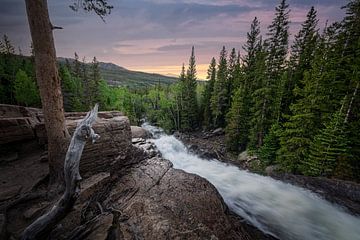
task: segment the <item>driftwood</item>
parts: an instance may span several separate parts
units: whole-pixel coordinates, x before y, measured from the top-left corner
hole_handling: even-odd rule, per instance
[[[86,141],[90,138],[93,143],[100,137],[98,136],[91,127],[96,120],[98,111],[98,105],[96,104],[94,108],[90,111],[82,121],[78,123],[77,127],[73,135],[66,154],[64,167],[65,185],[66,189],[59,201],[54,205],[50,211],[40,217],[24,230],[22,237],[23,240],[38,239],[43,239],[55,226],[61,219],[63,219],[72,208],[79,195],[80,191],[79,182],[81,179],[79,172],[79,166],[80,160]]]

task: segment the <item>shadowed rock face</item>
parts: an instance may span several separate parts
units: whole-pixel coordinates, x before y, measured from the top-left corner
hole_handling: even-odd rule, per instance
[[[206,180],[196,175],[172,168],[172,164],[161,157],[154,147],[149,142],[139,139],[131,139],[131,129],[128,119],[118,113],[103,113],[93,127],[101,137],[96,144],[87,143],[80,164],[80,171],[83,178],[80,195],[73,209],[54,229],[51,234],[51,239],[171,239],[272,239],[244,223],[241,219],[231,214],[216,189]],[[0,216],[7,219],[5,224],[1,220],[2,229],[6,229],[5,238],[13,237],[18,238],[25,227],[52,207],[57,199],[33,199],[23,203],[15,205],[4,212],[0,211]],[[35,134],[31,139],[23,139],[22,141],[34,141],[46,147],[46,137],[41,121],[41,111],[37,111],[37,124],[29,126]],[[76,126],[77,119],[82,113],[67,114],[67,123],[71,133]],[[22,158],[23,154],[19,154],[18,159],[11,162],[15,167],[18,162],[22,164],[27,160]],[[35,187],[30,189],[21,187],[21,178],[17,182],[22,189],[35,192],[40,190]],[[44,165],[39,156],[38,161],[33,159],[32,165],[40,164]],[[20,194],[15,191],[11,198],[15,198]],[[14,144],[21,144],[16,138]],[[37,185],[35,180],[29,186]],[[0,208],[7,202],[0,202]]]

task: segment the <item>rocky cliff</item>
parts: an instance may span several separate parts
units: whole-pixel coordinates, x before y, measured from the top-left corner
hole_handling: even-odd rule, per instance
[[[87,143],[80,164],[80,171],[84,179],[81,183],[81,192],[74,208],[51,232],[50,239],[271,239],[250,226],[230,212],[215,188],[203,178],[180,170],[173,169],[170,162],[162,158],[153,145],[142,139],[132,139],[132,135],[129,120],[119,112],[105,112],[99,114],[99,118],[93,129],[102,137],[96,144]],[[46,137],[40,110],[0,104],[0,165],[0,239],[18,238],[25,227],[49,209],[58,199],[46,195],[47,170]],[[68,113],[66,117],[69,130],[73,130],[83,113]]]

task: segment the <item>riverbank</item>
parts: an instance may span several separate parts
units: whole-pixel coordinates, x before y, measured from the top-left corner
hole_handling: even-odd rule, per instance
[[[298,175],[279,173],[273,171],[268,175],[272,178],[304,188],[316,193],[328,201],[338,205],[346,209],[346,210],[354,215],[360,216],[360,184],[354,182],[335,179],[331,179],[320,177],[310,177]],[[251,171],[249,168],[249,161],[242,159],[237,155],[226,151],[225,142],[225,136],[221,130],[217,130],[217,132],[204,132],[182,133],[175,133],[174,136],[182,141],[188,147],[189,151],[200,156],[201,157],[207,159],[212,159],[214,158],[226,163],[229,163],[243,169]],[[256,161],[255,157],[252,161]]]

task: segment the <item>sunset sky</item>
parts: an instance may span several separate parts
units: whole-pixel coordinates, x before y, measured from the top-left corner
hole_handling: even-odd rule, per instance
[[[108,17],[107,15],[105,24],[97,15],[81,12],[75,13],[67,6],[73,2],[66,0],[49,0],[50,15],[53,25],[62,27],[65,29],[55,31],[55,42],[58,56],[67,57],[73,57],[75,51],[89,61],[95,56],[101,61],[114,63],[129,69],[173,75],[179,75],[182,63],[187,64],[192,45],[195,45],[195,53],[197,62],[198,78],[204,79],[209,62],[213,56],[217,58],[223,44],[229,50],[234,47],[239,51],[246,38],[246,33],[249,29],[252,20],[256,15],[261,22],[261,31],[264,36],[267,31],[267,27],[273,18],[275,6],[279,4],[279,0],[224,0],[220,1],[208,0],[117,0],[108,1],[115,7]],[[21,48],[24,54],[29,54],[30,35],[26,18],[25,0],[0,0],[0,35],[7,34],[14,45]],[[318,11],[319,23],[320,28],[325,25],[326,19],[330,22],[342,19],[344,14],[340,7],[346,4],[346,0],[289,0],[291,21],[290,31],[293,37],[298,30],[308,11],[313,4]]]

